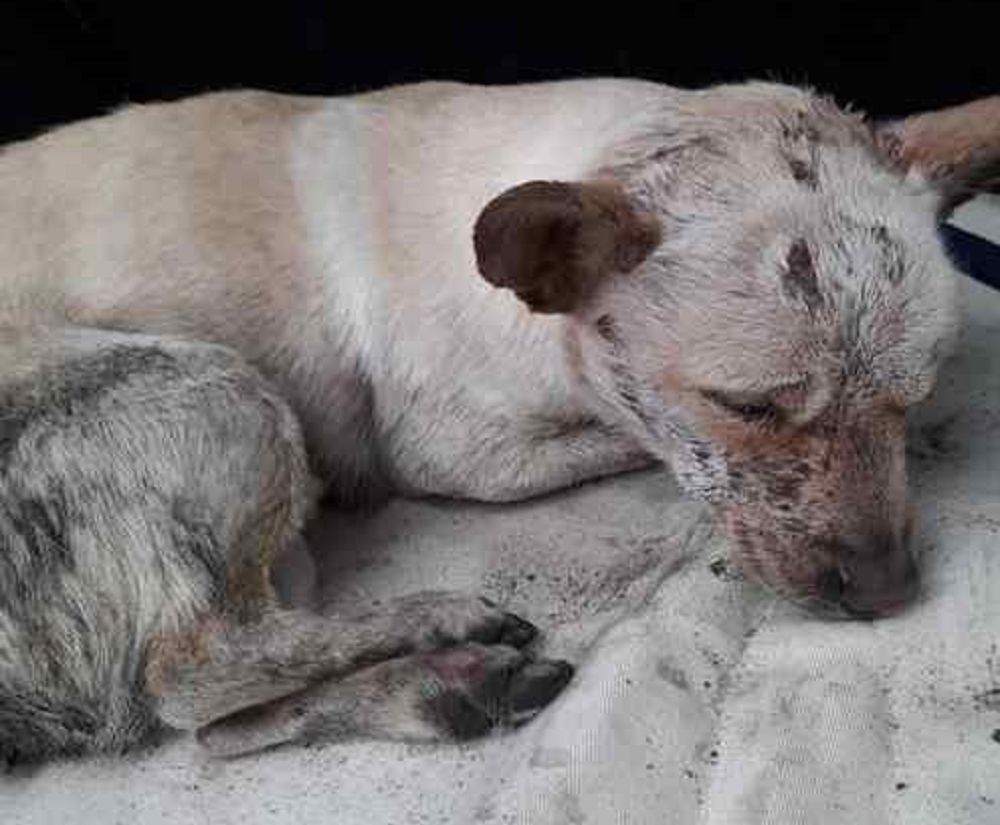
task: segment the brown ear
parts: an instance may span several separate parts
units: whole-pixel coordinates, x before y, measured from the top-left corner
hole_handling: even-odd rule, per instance
[[[892,164],[901,170],[918,169],[944,193],[947,211],[981,191],[1000,191],[1000,95],[945,109],[916,115],[879,126],[876,131],[878,143]]]
[[[480,214],[473,234],[478,267],[484,278],[494,285],[510,289],[534,311],[542,313],[570,312],[580,306],[593,292],[602,279],[613,272],[625,273],[635,269],[660,242],[660,224],[652,217],[635,211],[618,185],[604,182],[574,183],[535,181],[516,186],[491,201]]]

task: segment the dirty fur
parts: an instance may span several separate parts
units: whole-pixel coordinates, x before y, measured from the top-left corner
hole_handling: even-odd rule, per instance
[[[623,318],[602,392],[614,399],[624,360],[629,363],[632,386],[617,404],[647,429],[649,449],[665,454],[689,490],[716,503],[733,536],[735,555],[751,573],[793,596],[822,598],[823,570],[837,571],[860,587],[854,605],[860,613],[903,597],[914,585],[910,574],[860,572],[879,563],[894,571],[912,571],[904,540],[907,525],[903,434],[904,410],[928,393],[955,333],[952,270],[938,243],[934,221],[940,195],[917,175],[902,179],[879,152],[871,127],[806,92],[759,86],[708,92],[710,117],[691,104],[700,119],[694,131],[680,130],[664,146],[664,129],[655,127],[609,156],[603,173],[619,179],[645,212],[667,216],[663,242],[648,263],[591,311],[600,323]],[[787,162],[805,140],[811,146],[807,179]],[[594,359],[588,378],[599,375],[609,347],[599,344],[583,350]],[[644,415],[636,415],[635,395],[644,398]]]
[[[291,741],[371,735],[425,739],[463,737],[531,717],[565,685],[571,670],[518,652],[535,633],[530,625],[475,597],[425,593],[361,616],[325,615],[280,604],[271,585],[272,566],[293,551],[319,492],[344,505],[397,493],[512,501],[659,460],[668,463],[687,490],[715,504],[742,567],[788,594],[877,616],[913,595],[903,446],[905,409],[928,393],[955,330],[952,271],[935,233],[944,194],[972,191],[997,136],[981,133],[971,151],[977,176],[954,180],[938,140],[932,175],[921,170],[919,136],[933,130],[933,113],[911,134],[905,121],[887,133],[806,90],[756,83],[687,92],[644,82],[595,80],[506,88],[424,84],[328,101],[242,91],[136,107],[58,130],[0,151],[0,709],[0,757],[29,758],[130,748],[163,727],[198,729],[208,750],[227,756]]]

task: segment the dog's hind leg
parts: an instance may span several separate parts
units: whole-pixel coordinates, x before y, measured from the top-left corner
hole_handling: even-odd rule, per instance
[[[294,416],[263,379],[234,353],[215,346],[94,330],[0,330],[0,747],[29,759],[94,750],[119,750],[142,740],[158,723],[143,686],[149,641],[159,634],[178,632],[227,605],[232,615],[252,618],[270,605],[270,557],[296,536],[313,496]]]

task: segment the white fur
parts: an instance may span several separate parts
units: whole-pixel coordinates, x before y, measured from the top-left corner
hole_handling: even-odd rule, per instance
[[[916,180],[906,183],[867,153],[846,116],[802,90],[759,83],[688,92],[641,81],[592,80],[497,88],[428,83],[347,98],[306,99],[251,92],[215,94],[176,103],[132,107],[5,149],[0,158],[0,271],[5,299],[0,319],[173,334],[231,345],[276,381],[300,417],[314,458],[335,487],[387,483],[396,489],[507,501],[641,463],[646,450],[669,459],[692,428],[669,412],[682,398],[656,398],[661,434],[654,439],[618,413],[585,324],[606,308],[628,318],[629,356],[649,384],[683,341],[671,370],[702,385],[795,381],[817,366],[795,361],[827,340],[778,294],[777,274],[792,239],[803,234],[814,246],[825,290],[839,279],[846,295],[879,310],[861,320],[865,340],[875,345],[893,311],[897,333],[871,368],[904,385],[907,399],[925,393],[934,372],[921,366],[953,324],[949,267],[934,236],[935,197]],[[614,279],[577,318],[531,315],[511,294],[492,288],[477,275],[470,231],[482,207],[501,191],[529,179],[579,180],[619,174],[633,198],[664,224],[664,244],[630,279]],[[906,286],[890,297],[878,275],[879,263],[849,227],[877,219],[907,245]],[[820,180],[821,194],[806,193],[789,175],[781,152],[801,152]],[[821,140],[781,140],[781,128],[799,114],[815,119]],[[744,303],[720,297],[736,286],[754,294]],[[684,472],[692,488],[710,488],[716,482]],[[856,317],[844,304],[832,327]],[[810,334],[817,339],[812,349],[792,346]],[[814,381],[814,401],[825,390],[824,378]]]

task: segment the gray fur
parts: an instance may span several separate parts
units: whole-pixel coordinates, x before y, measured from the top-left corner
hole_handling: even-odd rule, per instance
[[[271,555],[293,545],[312,506],[314,491],[298,426],[287,405],[256,372],[230,351],[214,346],[107,333],[48,332],[8,337],[8,354],[22,357],[7,367],[21,378],[3,390],[7,419],[16,422],[0,477],[0,757],[24,760],[95,751],[121,751],[148,739],[165,726],[194,728],[380,661],[465,640],[525,644],[535,634],[531,627],[483,600],[437,594],[412,597],[367,616],[327,617],[277,608],[265,582]],[[445,722],[421,727],[423,737],[449,734]],[[412,670],[411,704],[418,701],[422,669]],[[352,682],[336,692],[350,701]],[[351,733],[366,731],[355,719]],[[401,714],[398,729],[411,725]]]
[[[220,604],[228,555],[256,522],[265,497],[281,496],[290,506],[286,531],[301,524],[309,505],[309,486],[297,425],[284,405],[254,372],[225,350],[161,340],[132,342],[127,336],[107,336],[79,346],[56,335],[44,342],[57,364],[17,364],[25,379],[4,389],[5,410],[13,410],[19,432],[10,441],[0,481],[0,711],[3,746],[23,758],[130,746],[158,726],[143,687],[148,642],[156,635],[177,630]]]
[[[72,361],[42,366],[30,379],[21,381],[18,385],[0,387],[0,467],[4,466],[22,434],[33,423],[49,423],[58,418],[63,418],[98,402],[101,396],[140,374],[170,376],[174,369],[173,360],[155,346],[142,347],[116,344],[96,354],[84,356]]]

